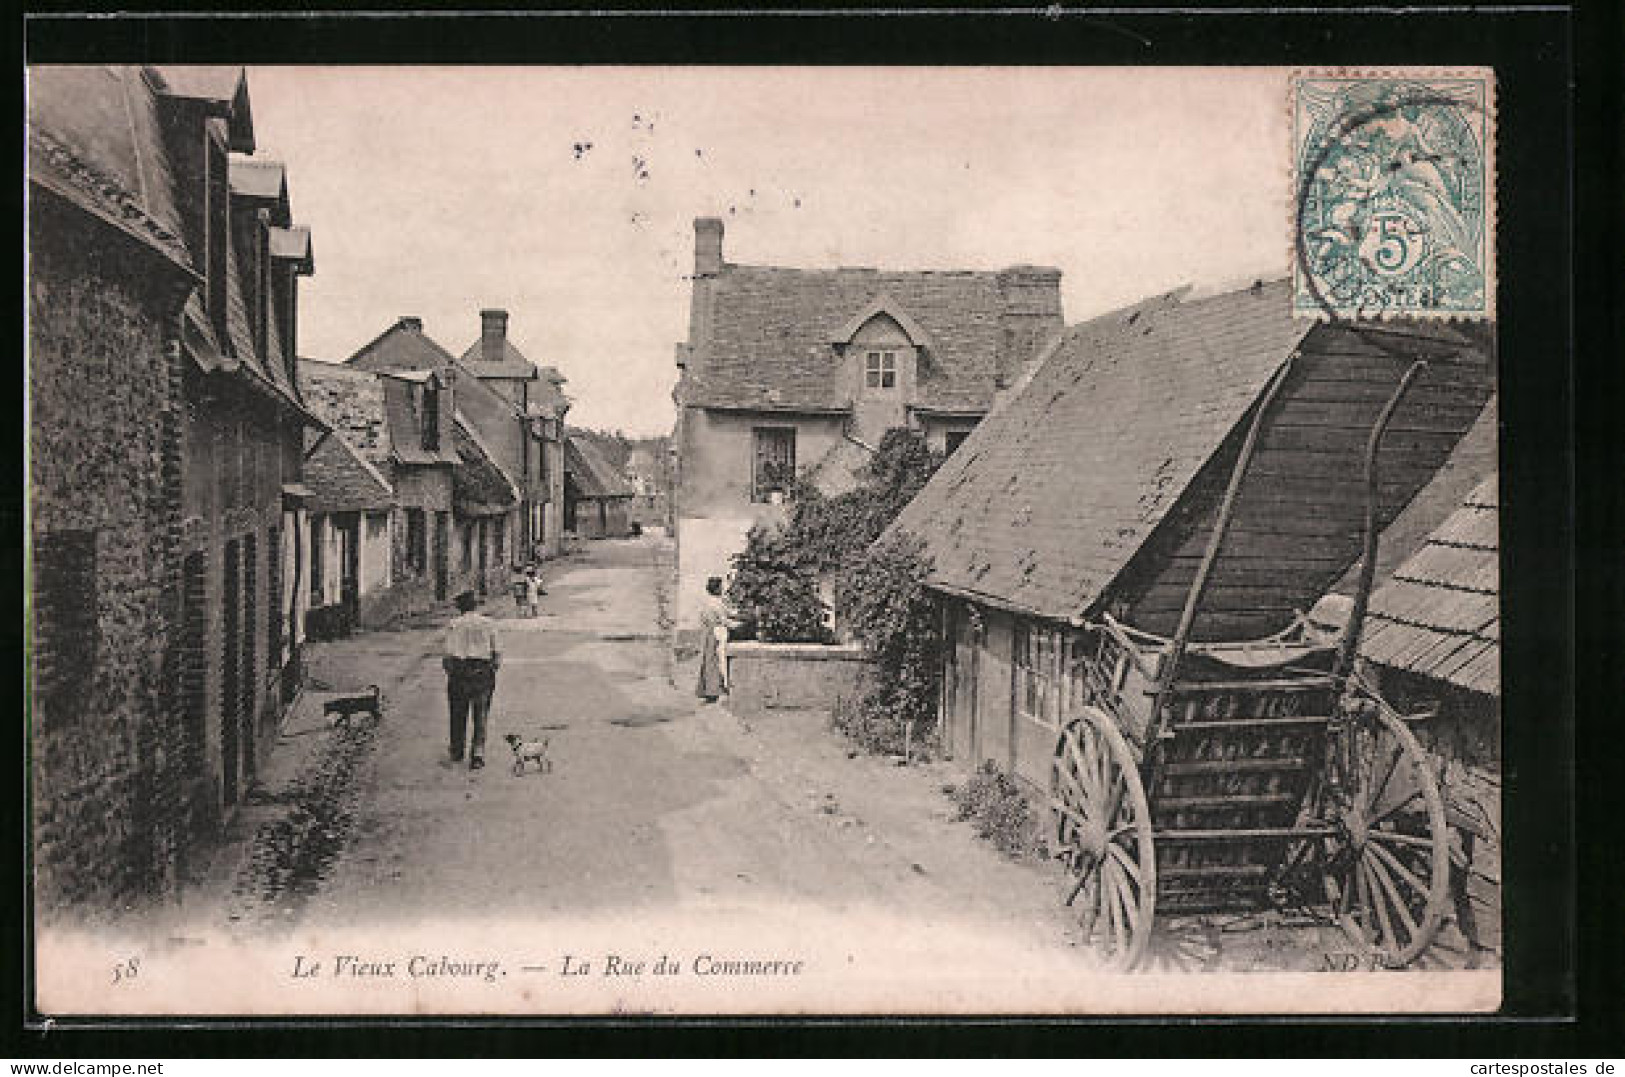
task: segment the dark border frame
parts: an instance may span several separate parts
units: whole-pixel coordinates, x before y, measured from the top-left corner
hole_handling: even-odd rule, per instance
[[[1619,133],[1604,88],[1584,79],[1574,91],[1577,45],[1600,72],[1619,45],[1606,20],[1559,4],[1513,9],[1387,10],[1325,4],[1279,11],[1224,5],[1174,10],[1141,7],[921,10],[679,14],[629,8],[598,16],[566,11],[518,14],[280,12],[228,19],[186,12],[93,20],[38,11],[24,19],[17,62],[480,63],[1125,64],[1490,65],[1498,72],[1501,389],[1505,635],[1504,676],[1506,1005],[1502,1017],[1445,1019],[964,1019],[349,1021],[194,1021],[179,1039],[173,1021],[85,1022],[84,1031],[24,1029],[28,1000],[23,996],[6,1048],[20,1055],[496,1055],[522,1053],[701,1054],[1207,1054],[1525,1054],[1620,1053],[1620,1032],[1606,1024],[1620,997],[1619,914],[1602,907],[1584,909],[1576,936],[1576,792],[1585,797],[1587,817],[1617,818],[1619,780],[1600,753],[1575,756],[1575,287],[1602,310],[1619,289],[1612,276],[1574,271],[1575,194],[1597,206],[1618,191],[1574,171],[1575,104]],[[1601,636],[1587,637],[1586,660],[1604,674],[1620,669],[1616,607]],[[1600,422],[1581,428],[1585,458],[1596,460],[1612,427],[1605,394],[1587,398]],[[21,818],[8,832],[11,871],[23,863],[26,832]],[[24,948],[6,947],[7,984],[24,984]],[[1589,598],[1619,598],[1621,571],[1612,568]],[[1594,845],[1590,881],[1621,877]],[[18,542],[9,546],[13,580],[21,581],[22,512],[15,512]],[[1582,977],[1592,1004],[1586,1025],[1575,1023]],[[1618,522],[1618,501],[1603,499],[1600,522]],[[1581,522],[1598,524],[1595,502]]]

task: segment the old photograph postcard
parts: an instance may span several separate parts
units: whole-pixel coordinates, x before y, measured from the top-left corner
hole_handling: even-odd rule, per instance
[[[1457,67],[37,66],[26,71],[29,732],[33,1003],[40,1015],[1358,1014],[1495,1012],[1502,1000],[1496,71]]]

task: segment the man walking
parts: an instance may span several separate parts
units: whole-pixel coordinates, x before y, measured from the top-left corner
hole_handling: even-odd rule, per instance
[[[455,600],[460,613],[450,624],[446,638],[443,666],[447,676],[447,693],[449,708],[450,759],[454,762],[462,761],[469,713],[473,713],[473,727],[469,753],[470,770],[482,769],[488,714],[500,661],[499,643],[494,622],[476,611],[477,599],[472,591],[463,591]]]

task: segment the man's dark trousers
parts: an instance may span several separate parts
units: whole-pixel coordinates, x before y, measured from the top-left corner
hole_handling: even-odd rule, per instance
[[[491,660],[448,658],[446,670],[450,725],[450,753],[453,760],[462,760],[469,713],[473,714],[472,741],[469,748],[472,757],[483,758],[488,712],[495,685],[495,670]]]

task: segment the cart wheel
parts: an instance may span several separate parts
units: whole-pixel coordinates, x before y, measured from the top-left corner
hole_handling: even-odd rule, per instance
[[[1325,821],[1332,825],[1323,866],[1326,893],[1339,923],[1356,941],[1372,948],[1388,968],[1406,966],[1425,950],[1438,931],[1448,906],[1449,866],[1448,834],[1440,790],[1415,737],[1402,721],[1381,710],[1369,720],[1358,723],[1350,730],[1353,764],[1344,808]]]
[[[1051,788],[1057,854],[1069,871],[1066,903],[1080,909],[1085,936],[1113,971],[1130,971],[1145,954],[1152,927],[1156,891],[1155,864],[1150,815],[1136,760],[1112,719],[1097,708],[1087,707],[1064,728],[1058,740],[1052,769]]]

